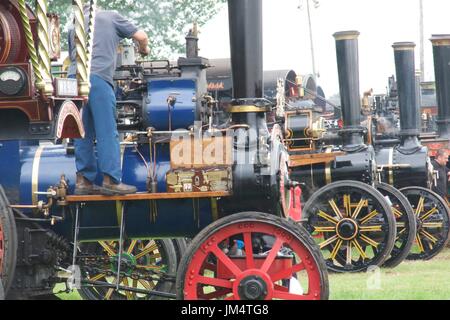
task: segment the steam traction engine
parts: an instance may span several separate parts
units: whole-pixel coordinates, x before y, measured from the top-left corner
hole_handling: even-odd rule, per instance
[[[417,231],[412,249],[407,259],[430,259],[438,254],[445,246],[449,237],[449,209],[446,201],[430,189],[434,182],[433,169],[428,156],[429,150],[419,141],[420,129],[420,117],[418,84],[415,73],[414,56],[414,43],[395,43],[394,48],[397,73],[401,129],[397,145],[392,146],[392,140],[378,140],[376,146],[378,163],[381,180],[400,189],[408,199],[414,209]],[[441,68],[436,69],[440,72]]]
[[[303,182],[303,195],[306,201],[301,222],[313,234],[321,249],[329,269],[339,272],[358,272],[366,270],[371,265],[394,267],[403,261],[408,253],[415,235],[415,226],[413,222],[413,211],[406,198],[396,189],[388,185],[378,183],[377,166],[374,148],[366,142],[367,130],[360,125],[360,110],[358,60],[358,31],[335,33],[342,104],[343,127],[338,133],[328,132],[324,129],[323,120],[314,110],[304,110],[287,106],[281,113],[285,129],[285,143],[290,154],[289,165],[293,179]]]
[[[1,250],[2,277],[9,287],[14,269],[16,273],[10,294],[27,296],[48,293],[68,275],[82,286],[81,295],[91,299],[145,299],[153,297],[197,299],[325,299],[329,296],[326,268],[318,247],[304,229],[287,217],[295,216],[290,197],[297,185],[290,179],[287,168],[288,157],[278,130],[269,131],[266,123],[267,103],[262,97],[262,5],[261,0],[229,0],[229,4],[234,93],[231,121],[216,126],[210,118],[215,101],[206,94],[205,59],[198,57],[195,37],[188,37],[188,57],[179,59],[177,67],[162,73],[151,65],[137,65],[122,68],[122,97],[118,105],[119,123],[128,137],[122,147],[123,181],[138,186],[140,192],[134,195],[116,197],[92,196],[72,196],[76,172],[73,152],[64,145],[44,144],[29,146],[15,142],[5,144],[9,149],[0,149],[2,161],[9,161],[13,166],[1,166],[1,184],[9,186],[9,195],[3,199],[0,241],[7,244],[7,257]],[[179,262],[170,237],[193,237],[192,242]],[[14,246],[18,246],[17,267],[12,266],[15,262]],[[15,234],[21,239],[17,244]]]

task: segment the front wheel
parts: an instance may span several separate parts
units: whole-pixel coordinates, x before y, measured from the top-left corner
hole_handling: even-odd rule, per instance
[[[371,186],[355,181],[340,181],[328,185],[314,193],[304,206],[302,224],[312,234],[319,246],[325,259],[328,269],[335,272],[366,272],[370,266],[381,266],[390,255],[394,246],[396,231],[395,219],[390,207],[383,195]]]
[[[253,212],[231,215],[214,223],[205,229],[193,239],[180,264],[177,279],[177,295],[179,299],[194,300],[269,300],[276,299],[299,300],[316,300],[328,298],[328,279],[325,265],[319,249],[305,230],[294,222],[266,214]]]

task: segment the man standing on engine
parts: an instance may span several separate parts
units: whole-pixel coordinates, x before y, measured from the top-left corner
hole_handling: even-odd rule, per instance
[[[115,117],[116,111],[116,100],[113,88],[113,77],[116,67],[118,46],[120,41],[127,38],[136,40],[139,45],[139,52],[144,55],[149,55],[148,36],[144,31],[138,29],[135,25],[115,11],[109,11],[97,10],[95,21],[95,27],[90,79],[91,87],[88,104],[82,109],[82,118],[86,134],[84,139],[75,139],[75,150],[77,173],[77,180],[75,194],[80,195],[86,195],[98,192],[104,195],[120,195],[131,194],[137,191],[136,187],[121,183],[122,175],[119,136]],[[76,52],[73,28],[69,32],[69,51],[72,64],[68,75],[72,77],[76,74]],[[103,174],[103,185],[98,189],[93,185],[98,173]],[[88,22],[89,5],[85,5],[84,9],[85,17]],[[97,157],[94,148],[96,140]]]

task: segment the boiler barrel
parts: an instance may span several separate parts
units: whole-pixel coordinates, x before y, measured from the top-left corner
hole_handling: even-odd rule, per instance
[[[381,180],[399,189],[412,186],[428,187],[429,175],[429,160],[427,152],[427,148],[423,147],[414,153],[410,154],[406,154],[399,152],[397,148],[384,148],[377,151],[376,156],[376,160],[378,167],[383,166],[385,167],[381,173]],[[396,165],[401,165],[398,167],[391,167]]]
[[[190,237],[195,235],[206,226],[213,222],[217,217],[216,204],[209,199],[173,199],[175,200],[141,201],[125,202],[125,231],[129,238]],[[70,192],[73,192],[76,179],[76,170],[74,156],[67,153],[63,146],[43,146],[39,147],[27,147],[22,149],[22,164],[20,184],[20,204],[31,204],[39,200],[46,201],[45,196],[36,197],[33,202],[33,191],[46,191],[49,186],[57,184],[61,174],[65,174],[68,180]],[[87,203],[82,210],[81,222],[80,239],[84,241],[107,239],[117,239],[119,235],[121,204],[113,201],[94,203]],[[147,167],[134,147],[122,148],[123,182],[134,185],[142,192],[146,191]],[[160,143],[157,147],[157,170],[158,192],[166,192],[166,173],[170,170],[169,145]],[[56,224],[55,228],[57,232],[71,238],[73,230],[73,209],[71,213],[66,215],[66,221]],[[148,145],[139,146],[139,150],[149,163],[148,150]],[[61,216],[61,210],[57,208],[52,214]]]

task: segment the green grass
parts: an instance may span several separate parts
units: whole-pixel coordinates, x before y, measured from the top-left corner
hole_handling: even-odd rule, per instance
[[[404,262],[394,269],[382,269],[380,275],[380,289],[368,289],[368,281],[371,282],[368,274],[329,274],[330,290],[330,298],[334,300],[450,300],[450,248],[430,261]]]
[[[330,298],[333,300],[450,300],[450,249],[448,249],[430,261],[404,262],[395,269],[382,269],[380,273],[380,285],[379,289],[368,289],[368,283],[373,276],[368,274],[329,274],[330,292]],[[68,294],[60,294],[59,297],[65,300],[81,300],[77,292]]]

